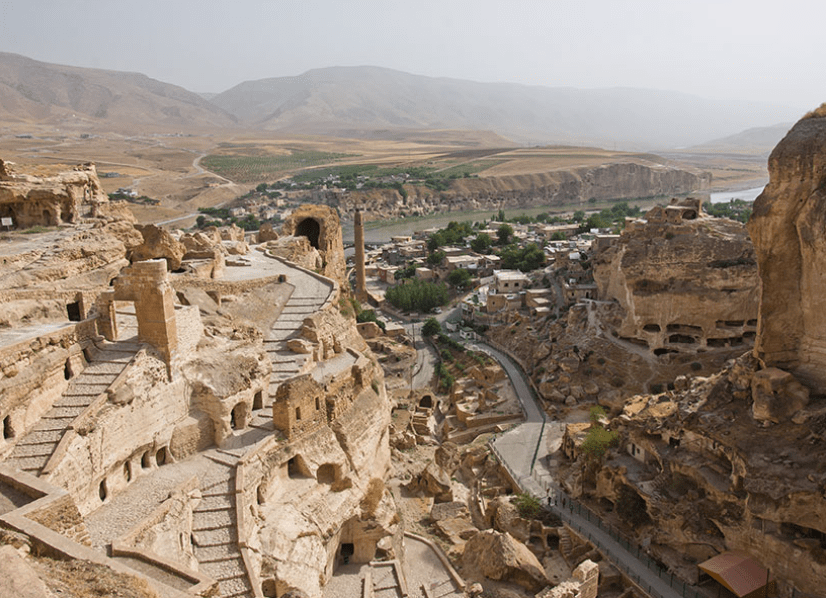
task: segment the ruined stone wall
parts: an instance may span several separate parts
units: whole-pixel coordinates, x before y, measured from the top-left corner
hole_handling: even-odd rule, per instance
[[[310,374],[290,379],[279,386],[272,406],[273,421],[276,429],[282,431],[288,439],[293,439],[316,430],[327,423],[325,395],[325,389],[316,383]]]
[[[284,221],[281,231],[281,236],[303,236],[308,238],[311,246],[320,252],[322,259],[321,274],[339,282],[343,281],[346,269],[339,217],[335,211],[327,206],[317,205],[303,205],[298,208]]]
[[[762,283],[759,324],[759,339],[755,347],[755,355],[772,365],[792,372],[812,389],[822,389],[826,383],[826,322],[822,316],[826,311],[826,239],[823,232],[826,227],[826,112],[821,108],[819,112],[798,122],[773,151],[769,159],[770,182],[755,202],[749,229],[756,251]]]
[[[72,495],[82,514],[89,513],[127,484],[126,462],[130,462],[133,474],[138,475],[142,469],[144,452],[149,454],[149,468],[157,467],[158,453],[163,449],[161,460],[172,459],[168,448],[177,424],[185,420],[190,410],[190,396],[186,380],[178,379],[169,383],[165,364],[156,357],[140,354],[129,368],[123,390],[84,418],[86,425],[75,425],[77,432],[69,432],[64,438],[60,456],[46,479],[52,483],[67,490]]]

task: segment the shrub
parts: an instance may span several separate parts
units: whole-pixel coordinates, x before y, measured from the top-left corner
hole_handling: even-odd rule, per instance
[[[603,457],[609,447],[616,445],[618,443],[619,437],[617,432],[608,430],[598,424],[592,424],[587,433],[584,441],[582,445],[582,449],[587,459],[593,461],[598,461]]]
[[[535,518],[539,515],[541,508],[540,502],[538,498],[528,493],[519,493],[513,500],[520,514],[524,518],[531,519]]]

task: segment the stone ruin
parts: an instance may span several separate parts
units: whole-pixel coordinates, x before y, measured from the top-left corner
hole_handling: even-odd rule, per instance
[[[94,165],[89,163],[77,166],[70,171],[61,172],[51,176],[39,177],[16,173],[10,163],[0,160],[0,217],[12,219],[14,228],[28,228],[36,226],[55,226],[79,222],[84,213],[109,202],[108,197],[101,187]]]
[[[401,554],[401,533],[392,499],[383,484],[390,467],[388,432],[390,409],[381,370],[355,324],[338,313],[339,280],[292,264],[261,246],[250,252],[237,230],[206,231],[192,235],[172,235],[157,228],[102,221],[64,230],[52,244],[7,257],[0,272],[2,303],[0,321],[0,526],[22,533],[33,550],[88,560],[143,578],[165,595],[279,596],[298,591],[315,597],[342,561],[359,562]],[[330,210],[313,206],[296,210],[298,218],[281,238],[294,238],[301,251],[321,256],[320,271],[343,275],[343,251],[338,217]],[[161,498],[145,494],[150,487],[161,488]]]

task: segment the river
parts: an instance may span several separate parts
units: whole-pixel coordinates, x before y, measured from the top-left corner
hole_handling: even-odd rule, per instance
[[[494,209],[477,211],[438,213],[422,217],[382,222],[370,222],[365,224],[365,241],[369,243],[389,242],[391,236],[401,236],[412,235],[413,231],[436,227],[443,228],[452,220],[467,220],[476,221],[494,218],[498,211]],[[569,213],[576,209],[595,210],[610,206],[613,202],[601,202],[585,205],[576,203],[565,206],[540,206],[525,208],[512,208],[505,210],[508,216],[520,214],[536,215],[541,212]],[[764,186],[741,190],[733,190],[711,193],[710,198],[711,203],[727,202],[733,199],[752,201],[761,193]],[[639,205],[644,211],[654,205],[668,203],[666,198],[639,200],[624,200],[633,205]],[[344,239],[353,239],[353,222],[344,221],[342,225]]]
[[[709,194],[711,203],[716,203],[729,202],[730,200],[737,199],[747,201],[754,201],[764,188],[763,186],[744,190],[718,192]]]

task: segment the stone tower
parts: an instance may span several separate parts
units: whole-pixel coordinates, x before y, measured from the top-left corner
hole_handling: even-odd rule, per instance
[[[365,274],[364,234],[363,223],[361,212],[357,209],[354,216],[354,234],[355,256],[356,282],[355,296],[360,301],[364,301],[367,297]]]

